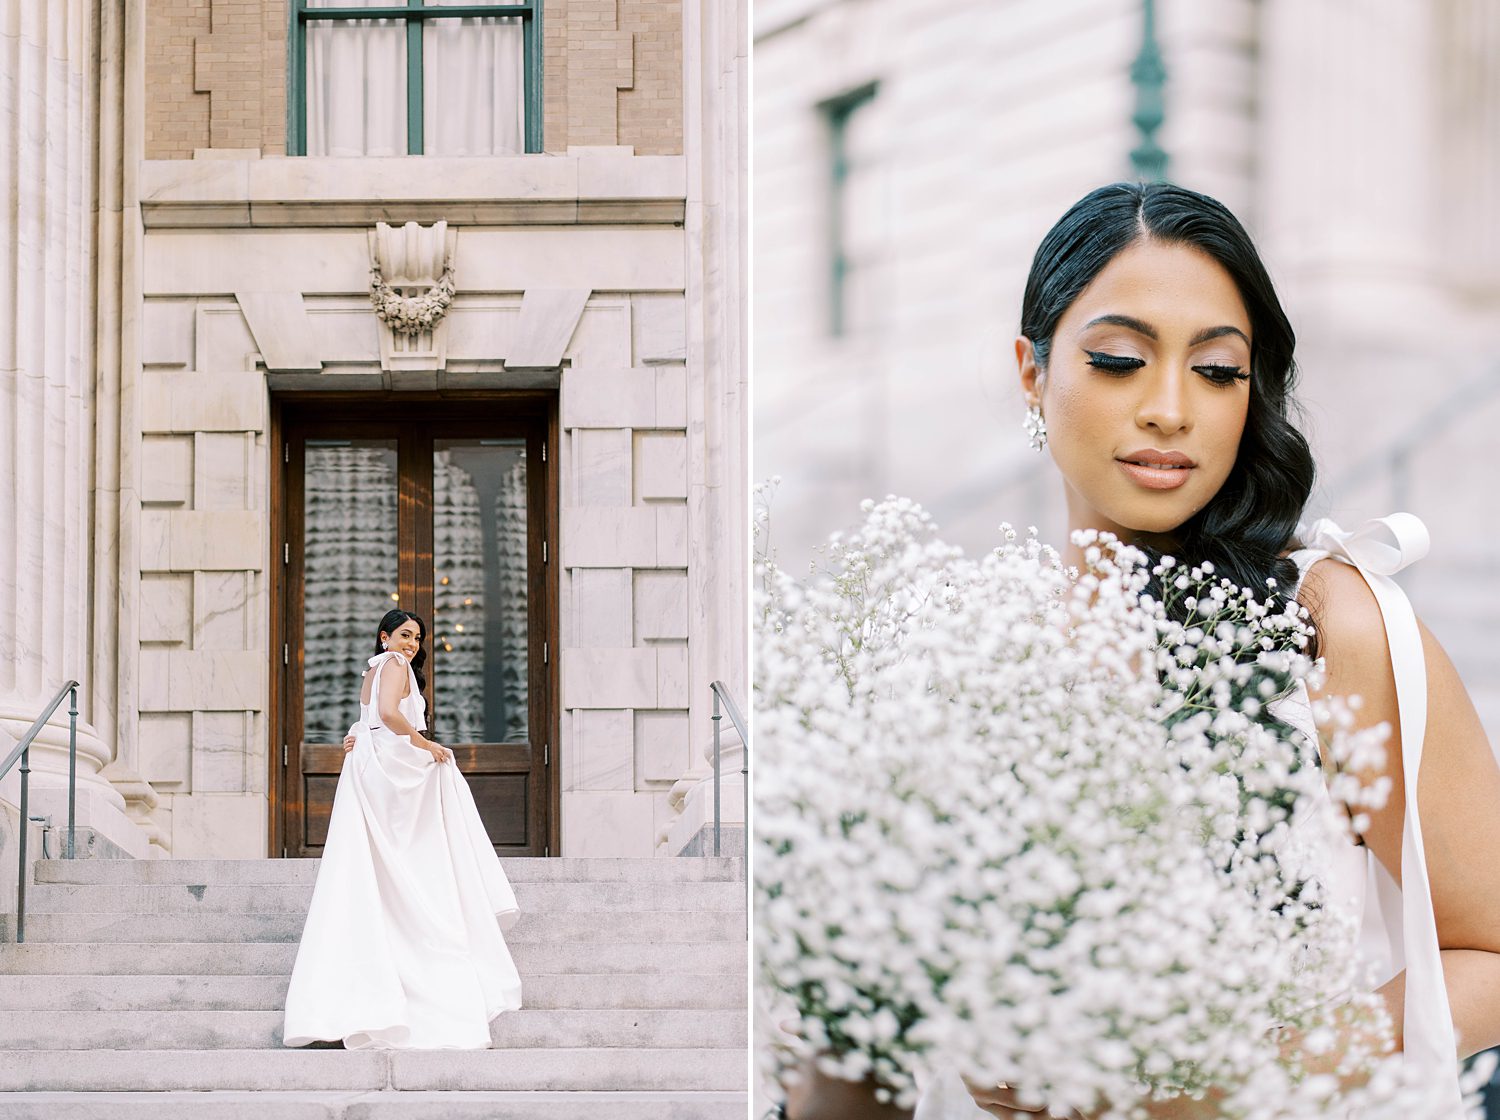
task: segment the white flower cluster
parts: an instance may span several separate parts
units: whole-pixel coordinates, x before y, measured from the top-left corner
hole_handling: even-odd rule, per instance
[[[830,1076],[874,1079],[905,1107],[915,1100],[917,1078],[949,1066],[978,1084],[1009,1083],[1023,1102],[1063,1115],[1143,1117],[1146,1099],[1216,1093],[1226,1117],[1438,1117],[1414,1071],[1381,1057],[1391,1046],[1389,1016],[1355,970],[1355,917],[1327,903],[1313,870],[1338,825],[1332,812],[1318,813],[1318,751],[1276,718],[1270,706],[1313,673],[1299,610],[1213,584],[1208,571],[1147,570],[1143,554],[1105,538],[1083,540],[1089,569],[1080,576],[1031,533],[976,561],[941,543],[920,506],[894,497],[866,505],[861,529],[831,538],[824,578],[797,583],[762,558],[757,604],[755,886],[757,970],[763,1003],[800,1016],[801,1041],[765,1039],[760,1051],[777,1077],[812,1055]],[[1340,759],[1379,748],[1369,735],[1350,735],[1347,718],[1331,744]],[[1332,1044],[1343,1024],[1363,1024],[1342,1046]],[[1199,596],[1188,615],[1173,595]]]

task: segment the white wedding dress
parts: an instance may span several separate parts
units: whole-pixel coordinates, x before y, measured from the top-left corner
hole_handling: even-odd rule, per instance
[[[426,730],[422,698],[410,666],[400,654],[391,650],[368,660],[374,671],[371,699],[350,731],[356,738],[338,778],[327,838],[286,999],[282,1041],[290,1047],[321,1040],[341,1040],[346,1048],[489,1048],[491,1018],[521,1006],[521,982],[503,936],[519,915],[515,897],[480,819],[470,789],[454,762],[442,762],[378,722],[381,669],[388,658],[406,665],[409,691],[398,707],[417,730]]]
[[[1455,1120],[1464,1116],[1458,1082],[1457,1046],[1444,980],[1426,867],[1416,793],[1426,719],[1427,696],[1425,662],[1415,616],[1404,593],[1390,576],[1426,554],[1429,542],[1426,526],[1412,514],[1397,513],[1347,533],[1326,518],[1298,529],[1305,547],[1291,554],[1299,569],[1299,584],[1315,561],[1331,555],[1359,569],[1377,597],[1387,633],[1397,690],[1406,810],[1401,853],[1403,890],[1368,848],[1338,834],[1322,869],[1331,904],[1349,907],[1360,923],[1358,946],[1353,947],[1378,988],[1405,969],[1404,1060],[1420,1062],[1447,1099],[1447,1113]],[[983,1120],[989,1115],[977,1107],[956,1075],[937,1077],[926,1087],[916,1109],[916,1120]],[[1317,740],[1306,685],[1299,684],[1296,690],[1273,706],[1278,716]],[[1324,786],[1314,812],[1339,812]]]

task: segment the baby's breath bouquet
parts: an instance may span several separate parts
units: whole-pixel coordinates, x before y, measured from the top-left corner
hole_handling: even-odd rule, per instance
[[[1067,570],[1054,550],[1005,528],[1005,544],[977,560],[941,543],[919,506],[897,498],[867,504],[861,528],[830,541],[825,572],[798,583],[763,555],[757,592],[755,890],[757,963],[762,1005],[798,1016],[800,1037],[768,1039],[760,1052],[783,1079],[811,1058],[830,1076],[874,1080],[902,1108],[915,1101],[918,1081],[946,1068],[978,1084],[1008,1083],[1023,1101],[1061,1115],[1143,1116],[1147,1099],[1215,1093],[1230,1117],[1436,1116],[1412,1070],[1382,1057],[1391,1048],[1389,1017],[1355,970],[1356,917],[1328,900],[1311,868],[1341,822],[1323,788],[1317,748],[1276,714],[1315,670],[1305,653],[1309,628],[1295,603],[1214,582],[1211,569],[1180,570],[1102,535],[1085,539],[1086,572]],[[1346,708],[1329,746],[1341,760],[1380,750],[1376,736],[1350,733]],[[1341,1026],[1356,1021],[1355,1041],[1314,1069]]]

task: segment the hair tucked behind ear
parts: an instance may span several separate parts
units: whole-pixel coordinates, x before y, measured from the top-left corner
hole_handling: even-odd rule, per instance
[[[1264,596],[1267,579],[1274,579],[1282,593],[1296,585],[1299,575],[1295,561],[1279,556],[1293,541],[1296,525],[1313,487],[1315,467],[1308,443],[1289,418],[1296,369],[1293,357],[1296,338],[1250,236],[1225,206],[1206,195],[1167,183],[1116,183],[1096,189],[1075,204],[1046,235],[1036,251],[1024,293],[1020,330],[1032,343],[1038,370],[1045,375],[1053,335],[1064,311],[1117,254],[1142,239],[1194,247],[1210,255],[1231,275],[1245,304],[1252,327],[1248,413],[1235,464],[1220,490],[1205,507],[1175,530],[1177,559],[1190,565],[1211,561],[1217,574]],[[1147,593],[1160,598],[1162,589],[1153,582]]]

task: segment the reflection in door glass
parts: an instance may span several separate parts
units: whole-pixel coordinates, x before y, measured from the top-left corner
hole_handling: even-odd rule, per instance
[[[397,536],[397,453],[395,440],[307,440],[304,482],[303,742],[338,743],[358,714],[360,678],[374,649],[377,626],[382,615],[397,605],[398,571]]]
[[[527,741],[528,665],[527,531],[525,442],[521,439],[434,440],[434,532],[433,707],[451,743],[514,743]]]

